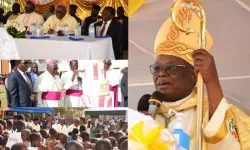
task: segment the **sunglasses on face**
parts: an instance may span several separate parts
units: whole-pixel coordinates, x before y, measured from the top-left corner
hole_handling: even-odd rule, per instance
[[[153,74],[151,75],[158,76],[161,71],[165,71],[163,72],[169,75],[169,76],[172,75],[176,74],[177,68],[181,67],[184,68],[189,67],[185,65],[184,65],[168,64],[164,66],[159,65],[155,64],[149,66],[150,70],[150,72]]]

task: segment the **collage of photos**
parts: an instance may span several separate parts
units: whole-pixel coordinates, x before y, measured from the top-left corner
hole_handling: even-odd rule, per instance
[[[250,104],[249,100],[250,78],[249,60],[250,52],[250,29],[250,0],[76,0],[0,0],[0,150],[250,150]]]

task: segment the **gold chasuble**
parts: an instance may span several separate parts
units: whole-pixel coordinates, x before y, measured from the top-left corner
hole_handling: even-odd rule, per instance
[[[203,128],[203,145],[202,143],[203,150],[250,150],[250,118],[246,114],[236,107],[228,103],[225,98],[222,99],[217,109],[209,121],[209,106],[207,96],[204,96],[203,117],[202,130]],[[172,22],[169,17],[162,26],[159,31],[155,41],[155,49],[154,53],[156,57],[160,55],[170,55],[178,57],[188,62],[193,66],[193,60],[191,54],[194,50],[198,49],[199,45],[198,40],[198,35],[194,33],[188,35],[180,31]],[[156,119],[162,125],[172,130],[172,125],[176,120],[176,118],[172,116],[168,116],[169,107],[177,111],[180,112],[180,111],[184,113],[183,122],[184,131],[189,134],[191,140],[190,143],[190,150],[194,150],[196,142],[196,116],[197,96],[196,89],[194,89],[192,94],[186,98],[178,101],[174,103],[170,103],[164,102],[158,112]],[[200,20],[195,13],[188,8],[187,7],[179,6],[178,10],[175,11],[177,20],[178,23],[184,26],[190,26],[191,29],[195,30],[195,32],[200,33]],[[210,34],[206,30],[206,50],[210,50],[213,44],[213,40]]]

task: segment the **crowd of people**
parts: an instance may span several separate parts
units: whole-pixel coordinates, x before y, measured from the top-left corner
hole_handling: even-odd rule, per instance
[[[102,16],[99,15],[101,7],[97,5],[93,5],[91,12],[91,15],[83,20],[80,19],[76,14],[78,6],[73,4],[69,5],[69,13],[67,13],[67,6],[64,4],[60,4],[56,6],[51,5],[49,11],[42,15],[35,12],[36,8],[36,4],[34,0],[28,0],[25,6],[25,11],[23,14],[20,10],[20,4],[14,3],[12,7],[12,11],[10,11],[4,16],[4,10],[0,7],[0,21],[4,24],[9,20],[14,20],[28,28],[28,32],[32,31],[31,30],[31,26],[34,24],[42,27],[43,33],[48,34],[55,34],[60,35],[64,34],[64,27],[67,26],[70,34],[74,34],[77,28],[81,27],[81,34],[87,36],[89,35],[89,28],[90,24],[94,23],[95,31],[95,35],[106,36],[110,36],[112,39],[113,47],[114,51],[115,59],[123,59],[123,53],[126,54],[128,49],[128,18],[125,14],[124,7],[118,7],[116,11],[113,7],[108,6],[104,8],[102,12]]]
[[[8,107],[91,107],[127,107],[127,101],[128,97],[127,93],[128,72],[127,67],[116,69],[111,69],[112,62],[109,60],[100,61],[96,62],[92,61],[84,61],[85,68],[81,73],[78,69],[78,60],[73,60],[69,62],[69,71],[58,73],[58,62],[49,60],[49,61],[43,63],[47,63],[47,71],[39,71],[38,63],[25,60],[10,60],[12,70],[5,80],[5,84],[7,97]],[[86,104],[87,98],[97,97],[99,99],[90,99],[91,103]],[[106,87],[101,87],[103,83]],[[93,90],[98,92],[93,94]],[[102,69],[100,69],[102,65]]]
[[[13,118],[4,120],[0,120],[0,146],[6,150],[28,150],[32,149],[37,150],[128,150],[127,131],[128,126],[123,117],[112,118],[108,120],[96,118],[87,120],[83,117],[77,118],[73,118],[66,119],[62,118],[58,119],[52,118],[52,114],[47,114],[46,118],[38,118],[40,117],[33,118],[28,114],[17,114]]]

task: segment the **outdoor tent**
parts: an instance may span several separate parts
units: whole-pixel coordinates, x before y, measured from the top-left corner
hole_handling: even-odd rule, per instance
[[[45,107],[25,107],[27,108],[23,107],[19,108],[21,107],[15,107],[13,108],[2,108],[0,109],[1,111],[16,112],[20,112],[18,113],[22,112],[35,113],[55,113],[55,110],[53,108]]]

